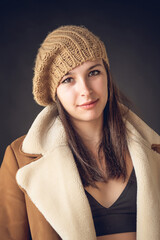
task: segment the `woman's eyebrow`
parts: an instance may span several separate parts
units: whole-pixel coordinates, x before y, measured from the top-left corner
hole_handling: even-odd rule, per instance
[[[87,70],[90,70],[98,66],[102,66],[102,64],[96,64],[92,66]]]
[[[102,64],[96,64],[92,66],[87,69],[90,70],[98,66],[102,66]],[[68,75],[72,74],[72,72],[67,72],[64,76],[64,77]]]

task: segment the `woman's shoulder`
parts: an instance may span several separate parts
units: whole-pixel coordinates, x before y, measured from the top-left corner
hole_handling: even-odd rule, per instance
[[[26,135],[22,135],[24,136],[19,137],[12,142],[9,146],[11,147],[14,152],[16,152],[20,150],[24,139]]]
[[[31,154],[25,153],[22,149],[22,145],[24,140],[26,136],[27,135],[24,135],[14,140],[11,144],[7,146],[2,164],[3,164],[3,162],[10,162],[8,161],[15,162],[18,166],[18,168],[20,168],[24,166],[32,161],[38,157],[40,155],[35,154]]]
[[[127,128],[128,128],[133,131],[137,131],[148,143],[153,144],[159,145],[160,143],[160,137],[158,133],[148,125],[144,119],[140,116],[139,115],[134,109],[128,109],[125,120],[127,120],[126,123]],[[120,106],[125,109],[126,107],[124,106]]]

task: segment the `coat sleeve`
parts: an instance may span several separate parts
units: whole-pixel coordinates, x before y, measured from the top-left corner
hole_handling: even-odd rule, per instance
[[[18,166],[16,158],[12,149],[9,145],[6,150],[4,158],[1,166],[0,173],[0,239],[3,240],[27,240],[31,239],[30,237],[30,233],[27,215],[26,208],[24,193],[21,191],[16,182],[15,176],[18,169]]]

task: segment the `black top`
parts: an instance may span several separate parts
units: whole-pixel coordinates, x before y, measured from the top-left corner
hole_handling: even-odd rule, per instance
[[[118,199],[108,208],[104,207],[98,202],[95,199],[92,195],[91,195],[85,190],[86,195],[89,201],[89,202],[91,209],[97,237],[98,236],[101,236],[118,233],[132,232],[136,232],[136,204],[137,186],[135,174],[134,170],[133,168],[131,175],[125,188],[122,192]]]

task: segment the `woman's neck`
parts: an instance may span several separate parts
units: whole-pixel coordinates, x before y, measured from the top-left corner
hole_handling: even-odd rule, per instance
[[[93,152],[93,151],[98,150],[99,144],[101,141],[103,133],[103,118],[102,118],[91,121],[73,121],[73,124],[76,131],[78,133],[86,147]]]

